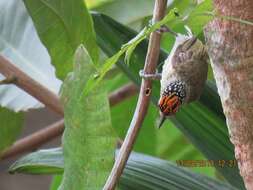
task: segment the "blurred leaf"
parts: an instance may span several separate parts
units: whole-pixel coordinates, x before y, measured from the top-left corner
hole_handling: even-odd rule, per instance
[[[179,129],[175,127],[173,123],[168,120],[162,128],[157,131],[156,130],[157,142],[157,151],[156,155],[163,159],[165,159],[170,160],[170,161],[175,163],[179,160],[206,160],[206,159],[202,153],[182,134]],[[190,167],[191,170],[201,174],[207,175],[211,177],[215,177],[216,175],[216,171],[214,167]]]
[[[85,2],[88,8],[90,9],[94,8],[98,6],[104,6],[102,5],[110,2],[115,0],[95,0],[97,1],[91,0],[85,0]]]
[[[112,0],[110,1],[105,1],[102,3],[92,7],[92,10],[99,12],[111,17],[111,18],[115,19],[119,22],[126,25],[129,25],[129,27],[133,27],[133,22],[135,27],[140,26],[143,19],[151,15],[152,15],[153,10],[155,1],[153,0],[137,0],[139,1],[133,0],[127,0],[129,1],[121,0]]]
[[[205,12],[210,12],[214,10],[213,5],[211,0],[205,0],[196,7],[189,16],[186,21],[187,24],[191,29],[194,34],[198,34],[202,32],[203,30],[203,26],[205,26],[209,21],[213,19],[213,16],[204,15]]]
[[[40,0],[24,0],[26,6],[32,18],[35,25],[37,31],[41,40],[46,47],[52,59],[52,62],[56,68],[57,76],[63,80],[68,72],[72,71],[73,65],[72,67],[74,53],[79,44],[83,43],[88,51],[95,65],[98,63],[98,49],[96,45],[95,38],[95,34],[92,27],[93,23],[85,4],[83,0],[77,0],[73,1],[65,0],[46,1]]]
[[[153,157],[142,154],[132,153],[122,176],[119,185],[121,190],[145,190],[149,189],[160,190],[207,190],[235,190],[236,188],[224,183],[205,176],[190,171],[177,166],[169,162]]]
[[[0,108],[0,118],[1,122],[0,131],[0,160],[1,158],[1,153],[15,141],[18,136],[21,132],[23,124],[23,113],[15,113],[11,111],[4,108]]]
[[[201,175],[195,173],[177,166],[169,162],[153,157],[133,152],[130,156],[123,174],[119,184],[119,188],[123,190],[143,190],[187,190],[191,189],[198,190],[237,190],[229,185],[217,180]],[[41,151],[33,153],[22,158],[23,162],[18,162],[15,166],[15,170],[12,170],[12,172],[17,172],[35,174],[39,171],[44,171],[48,170],[50,175],[52,172],[52,168],[59,168],[54,170],[57,172],[59,171],[63,172],[64,169],[63,164],[63,157],[61,149],[50,149],[46,151]],[[38,162],[37,167],[35,162],[29,162],[30,159]]]
[[[12,174],[17,172],[18,173],[28,173],[28,174],[32,172],[32,174],[55,174],[59,173],[59,174],[63,173],[64,162],[63,161],[63,155],[62,148],[54,148],[50,149],[40,150],[30,154],[27,156],[22,157],[9,167],[9,172]]]
[[[152,105],[152,107],[150,107],[146,116],[140,132],[134,146],[134,150],[137,151],[150,154],[155,155],[156,151],[157,143],[157,130],[154,126],[155,121],[157,113],[155,109]],[[137,96],[135,96],[115,106],[111,109],[112,121],[112,123],[120,138],[124,139],[125,136],[131,121],[133,114],[134,113],[137,100]]]
[[[220,98],[217,92],[217,88],[214,82],[210,80],[207,80],[204,89],[203,93],[199,100],[201,103],[207,107],[208,107],[208,109],[212,110],[213,113],[217,114],[217,115],[221,120],[225,121],[225,116],[224,116],[222,107],[221,103]],[[224,125],[223,127],[226,132],[227,134],[227,129]],[[211,99],[211,103],[210,101]]]
[[[198,104],[197,103],[184,106],[178,114],[172,120],[187,137],[208,159],[223,160],[235,160],[234,155],[233,146],[229,140],[227,129],[218,95],[208,82]],[[121,46],[121,45],[132,39],[136,34],[134,31],[118,23],[105,15],[97,14],[93,14],[94,25],[97,35],[97,40],[99,45],[108,56],[114,55]],[[121,58],[117,63],[117,66],[123,70],[129,78],[137,84],[140,84],[139,70],[142,69],[145,61],[145,57],[147,49],[147,41],[145,40],[137,46],[131,58],[131,62],[128,67]],[[244,189],[243,182],[237,167],[231,168],[226,168],[216,167],[230,183],[241,189]],[[152,101],[156,104],[160,94],[160,83],[154,80],[153,85]],[[162,50],[160,53],[160,60],[164,60],[168,57]],[[198,112],[193,112],[193,110],[197,110]],[[159,68],[161,70],[161,64]]]
[[[2,55],[6,57],[21,70],[26,73],[35,80],[42,84],[53,92],[58,93],[61,83],[55,76],[55,70],[50,63],[50,58],[47,51],[41,43],[36,32],[31,19],[28,14],[26,10],[22,1],[18,0],[0,0],[0,6],[1,10],[0,17],[0,51]],[[8,108],[17,112],[22,110],[25,111],[31,108],[37,108],[42,107],[42,104],[22,90],[18,88],[14,85],[0,85],[0,105]],[[4,78],[1,74],[0,76],[0,81]]]
[[[116,139],[114,132],[111,126],[110,113],[109,104],[106,91],[101,84],[97,89],[92,90],[88,96],[83,95],[83,90],[88,82],[88,78],[96,73],[95,67],[88,53],[84,47],[80,46],[77,51],[75,56],[74,69],[73,73],[70,73],[63,84],[61,97],[64,107],[64,112],[65,128],[63,137],[64,157],[65,164],[64,166],[65,170],[62,183],[60,189],[101,189],[104,184],[113,164]]]
[[[59,185],[60,186],[62,179],[62,175],[55,175],[52,180],[52,182],[50,186],[50,190],[58,190]]]

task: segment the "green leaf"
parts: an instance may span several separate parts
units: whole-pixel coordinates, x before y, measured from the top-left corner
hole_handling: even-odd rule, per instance
[[[50,63],[50,58],[47,51],[41,43],[39,39],[31,19],[27,12],[23,2],[19,0],[0,0],[0,7],[1,11],[0,15],[0,53],[9,60],[17,67],[38,82],[57,94],[59,90],[61,83],[55,76],[55,69]],[[31,96],[21,89],[14,85],[0,85],[0,105],[16,112],[21,111],[26,111],[32,108],[39,108],[44,106],[39,101]],[[5,79],[1,74],[0,80]]]
[[[1,153],[15,141],[18,136],[21,132],[24,120],[23,113],[16,113],[11,111],[4,108],[0,108],[0,118],[1,122],[0,131],[0,159],[1,157]]]
[[[208,159],[223,160],[234,160],[233,146],[229,140],[227,129],[218,95],[214,89],[208,82],[199,102],[191,105],[185,105],[172,121],[187,137]],[[118,23],[105,15],[97,14],[93,14],[94,24],[97,35],[97,41],[102,50],[109,56],[113,55],[124,43],[132,39],[136,34],[134,31]],[[131,62],[128,67],[121,58],[117,63],[117,66],[132,80],[137,84],[140,84],[141,80],[139,76],[139,70],[142,69],[145,61],[145,57],[147,49],[147,41],[145,40],[137,46],[131,58]],[[243,182],[237,167],[231,168],[226,168],[216,167],[229,182],[240,189],[244,189]],[[153,83],[153,88],[152,99],[154,104],[157,103],[160,93],[160,86],[159,82],[155,81]],[[162,50],[160,53],[160,60],[165,60],[167,56]],[[194,110],[198,110],[195,115]],[[162,64],[161,63],[159,69],[160,69]]]
[[[32,153],[27,156],[25,156],[16,161],[15,163],[10,166],[9,171],[11,174],[16,173],[26,173],[30,174],[32,170],[32,174],[55,174],[59,173],[59,174],[63,173],[64,162],[63,161],[63,155],[62,148],[55,148],[51,149],[48,149],[42,150]]]
[[[58,190],[58,188],[60,185],[62,181],[62,175],[57,175],[55,176],[54,176],[51,183],[50,190]]]
[[[195,173],[171,163],[157,158],[134,152],[131,154],[120,180],[119,187],[122,190],[147,190],[145,189],[154,190],[187,190],[191,189],[198,190],[211,190],[215,189],[224,190],[236,190],[236,188],[217,180],[201,175]],[[44,171],[48,170],[50,175],[52,172],[52,167],[58,174],[58,170],[59,171],[63,172],[64,168],[63,154],[60,148],[55,149],[51,149],[44,151],[39,151],[28,155],[23,158],[21,158],[22,162],[18,161],[11,169],[12,172],[17,172],[35,174],[39,171]],[[35,162],[30,162],[29,160],[37,161],[37,167]]]
[[[223,190],[237,190],[233,187],[220,181],[215,180],[209,177],[192,172],[187,169],[182,168],[175,165],[169,162],[153,157],[142,154],[132,153],[122,176],[120,182],[120,190],[147,190],[145,189],[163,190],[210,190],[216,189]]]
[[[98,63],[98,49],[96,44],[95,35],[93,28],[93,23],[89,13],[83,0],[76,0],[72,1],[66,0],[61,1],[61,0],[50,1],[40,0],[23,0],[32,18],[37,31],[42,42],[46,47],[49,53],[53,64],[56,68],[58,78],[64,79],[68,72],[72,71],[73,56],[77,47],[82,43],[84,44],[90,55],[95,65]]]
[[[194,34],[198,34],[202,32],[203,30],[203,26],[205,26],[209,21],[213,19],[213,16],[206,15],[203,13],[208,12],[210,12],[214,10],[213,5],[211,0],[206,0],[201,3],[195,8],[187,19],[186,22],[187,24],[191,29]]]
[[[176,128],[172,122],[168,120],[163,127],[156,132],[157,134],[157,156],[163,159],[165,159],[169,160],[173,162],[177,162],[179,160],[206,160],[206,157],[187,139],[181,132],[178,128]],[[201,174],[207,175],[211,177],[215,177],[216,176],[216,172],[214,167],[192,167],[191,170]]]
[[[102,84],[90,92],[88,96],[83,94],[83,90],[87,84],[89,77],[95,75],[96,70],[92,61],[88,53],[83,46],[80,46],[76,52],[74,64],[74,71],[68,76],[63,85],[61,98],[64,106],[64,111],[65,129],[63,137],[64,157],[65,164],[64,166],[65,170],[61,187],[60,189],[101,189],[104,184],[113,164],[114,156],[114,150],[116,143],[116,139],[115,134],[111,125],[109,104],[106,91]]]
[[[212,1],[210,0],[206,0],[199,4],[195,1],[189,0],[183,0],[179,1],[174,1],[171,7],[177,7],[176,11],[179,16],[175,15],[177,14],[172,14],[170,20],[167,24],[169,28],[170,28],[174,31],[180,33],[185,33],[185,25],[187,25],[191,30],[194,35],[204,42],[203,30],[203,26],[209,22],[213,17],[205,15],[202,14],[206,12],[207,11],[211,11],[213,10]],[[174,39],[169,35],[166,34],[162,36],[162,38],[161,47],[166,49],[169,51],[172,47],[174,43]]]
[[[99,12],[111,17],[111,18],[115,19],[119,22],[130,26],[131,25],[136,22],[140,21],[146,17],[152,15],[152,13],[154,5],[154,1],[152,0],[138,0],[138,3],[134,0],[127,0],[129,1],[121,0],[111,0],[113,1],[108,1],[92,7],[92,10]]]
[[[90,9],[94,8],[98,6],[100,6],[109,2],[113,1],[115,0],[95,0],[97,1],[91,0],[85,0],[85,2],[88,8]]]

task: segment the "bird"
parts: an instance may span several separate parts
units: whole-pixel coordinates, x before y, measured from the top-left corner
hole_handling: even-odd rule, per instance
[[[199,98],[203,90],[205,83],[207,79],[208,67],[208,55],[205,46],[197,37],[193,35],[189,27],[185,26],[187,32],[186,36],[185,34],[177,33],[173,32],[175,38],[175,42],[171,51],[168,57],[165,61],[162,70],[160,84],[161,82],[160,95],[158,105],[160,112],[160,119],[158,124],[158,128],[160,128],[167,117],[174,115],[179,110],[182,105],[195,101]]]

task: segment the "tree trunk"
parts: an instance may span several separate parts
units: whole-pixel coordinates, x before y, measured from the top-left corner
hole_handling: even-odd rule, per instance
[[[247,190],[253,190],[253,26],[248,25],[235,21],[216,18],[207,25],[205,29],[205,34],[208,52],[211,59],[211,63],[225,115],[231,141],[235,147],[235,156],[238,162],[239,169],[244,181]],[[244,20],[253,21],[253,0],[214,0],[214,5],[219,15],[239,18]]]

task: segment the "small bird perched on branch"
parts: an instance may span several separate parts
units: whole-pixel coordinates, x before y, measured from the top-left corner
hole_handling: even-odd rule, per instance
[[[208,67],[207,58],[207,53],[205,47],[200,40],[193,36],[189,28],[187,26],[188,34],[186,35],[182,34],[178,34],[165,27],[161,29],[162,32],[166,31],[172,33],[176,39],[173,47],[170,53],[163,66],[162,74],[153,74],[157,76],[156,77],[161,79],[161,83],[160,98],[158,104],[160,111],[160,121],[158,127],[160,128],[167,117],[175,114],[179,109],[182,104],[191,102],[197,100],[200,96],[203,90],[207,76]],[[145,78],[154,78],[156,76],[141,74]]]

